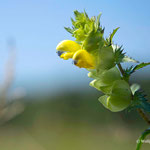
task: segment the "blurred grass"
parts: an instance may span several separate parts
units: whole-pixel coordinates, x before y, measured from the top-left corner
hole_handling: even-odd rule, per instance
[[[121,150],[134,150],[136,146],[136,141],[143,130],[148,127],[146,123],[140,118],[136,111],[129,112],[125,111],[117,113],[113,113],[107,110],[99,103],[97,99],[101,94],[95,90],[88,91],[82,89],[81,92],[69,92],[65,91],[59,92],[58,95],[45,97],[35,99],[34,97],[26,97],[23,101],[26,107],[25,111],[21,114],[12,120],[0,126],[0,146],[2,150],[68,150]],[[140,84],[144,87],[147,93],[150,89],[149,88],[150,81],[146,81]],[[150,146],[149,144],[143,144],[142,150],[149,150]]]

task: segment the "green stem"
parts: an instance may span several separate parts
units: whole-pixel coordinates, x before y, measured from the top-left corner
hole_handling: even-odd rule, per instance
[[[144,140],[149,133],[150,135],[150,128],[149,128],[145,130],[139,138],[137,142],[137,145],[136,150],[140,150],[141,147],[144,141]]]
[[[117,65],[123,77],[124,75],[124,71],[120,63],[118,64]]]

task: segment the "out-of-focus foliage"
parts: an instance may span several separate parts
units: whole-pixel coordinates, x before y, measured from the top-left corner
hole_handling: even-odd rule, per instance
[[[54,96],[42,97],[25,97],[23,103],[25,103],[26,108],[24,112],[8,122],[4,124],[0,128],[0,141],[1,149],[8,150],[15,150],[19,149],[24,150],[34,150],[32,149],[41,150],[50,149],[63,150],[70,149],[71,146],[73,150],[79,149],[86,150],[91,150],[93,147],[97,149],[105,149],[120,150],[121,147],[122,150],[131,149],[135,149],[136,140],[139,135],[139,130],[142,131],[144,127],[148,126],[140,119],[138,114],[134,110],[129,116],[127,111],[116,113],[112,113],[106,109],[97,101],[93,99],[93,96],[99,98],[99,92],[92,90],[87,89],[84,87],[78,92],[76,91],[68,93],[67,89]],[[141,86],[146,88],[144,89],[149,92],[149,88],[150,80],[144,80],[146,81],[140,82]],[[149,150],[149,144],[143,144],[143,150]]]

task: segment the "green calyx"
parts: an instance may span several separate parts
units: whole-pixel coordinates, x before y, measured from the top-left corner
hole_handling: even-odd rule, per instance
[[[91,86],[97,89],[98,90],[99,90],[106,94],[110,94],[112,86],[113,86],[113,82],[117,80],[120,80],[121,78],[121,76],[119,70],[118,71],[117,67],[113,67],[115,68],[112,68],[108,70],[107,70],[100,74],[95,71],[89,73],[88,76],[95,79],[96,80],[94,80],[90,83],[90,87]]]
[[[104,106],[105,107],[111,111],[114,112],[122,111],[123,110],[129,106],[131,102],[131,91],[129,86],[127,82],[123,80],[116,80],[113,84],[111,91],[112,92],[108,95],[105,95],[100,97],[99,100]]]
[[[121,75],[117,67],[110,68],[112,69],[107,70],[100,74],[95,71],[89,73],[88,76],[95,79],[90,83],[90,87],[91,86],[107,95],[105,95],[99,98],[99,101],[108,109],[113,112],[116,112],[121,111],[129,106],[129,105],[131,101],[131,90],[128,83],[125,81],[121,79]]]

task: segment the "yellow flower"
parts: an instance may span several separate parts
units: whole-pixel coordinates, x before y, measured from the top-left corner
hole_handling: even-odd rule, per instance
[[[73,55],[77,50],[81,49],[81,46],[75,42],[70,40],[64,40],[62,41],[57,45],[56,49],[58,52],[58,56],[59,54],[60,58],[62,58],[66,60],[73,57]]]
[[[57,50],[58,56],[59,54],[60,58],[62,58],[66,60],[72,58],[74,62],[75,65],[81,68],[83,68],[94,69],[95,67],[95,60],[93,55],[89,53],[85,50],[83,50],[79,44],[73,41],[69,40],[64,40],[62,41],[58,44],[56,48]]]
[[[74,64],[79,67],[82,68],[94,69],[95,67],[95,61],[94,56],[87,52],[86,50],[81,49],[77,51],[73,56]]]
[[[64,58],[62,59],[66,60],[70,58],[72,58],[74,53],[72,52],[69,53],[69,52],[65,53],[64,53],[60,55],[60,58]]]
[[[60,51],[69,52],[74,52],[82,48],[81,47],[78,43],[77,43],[71,40],[64,40],[62,41],[57,45],[56,50]]]

